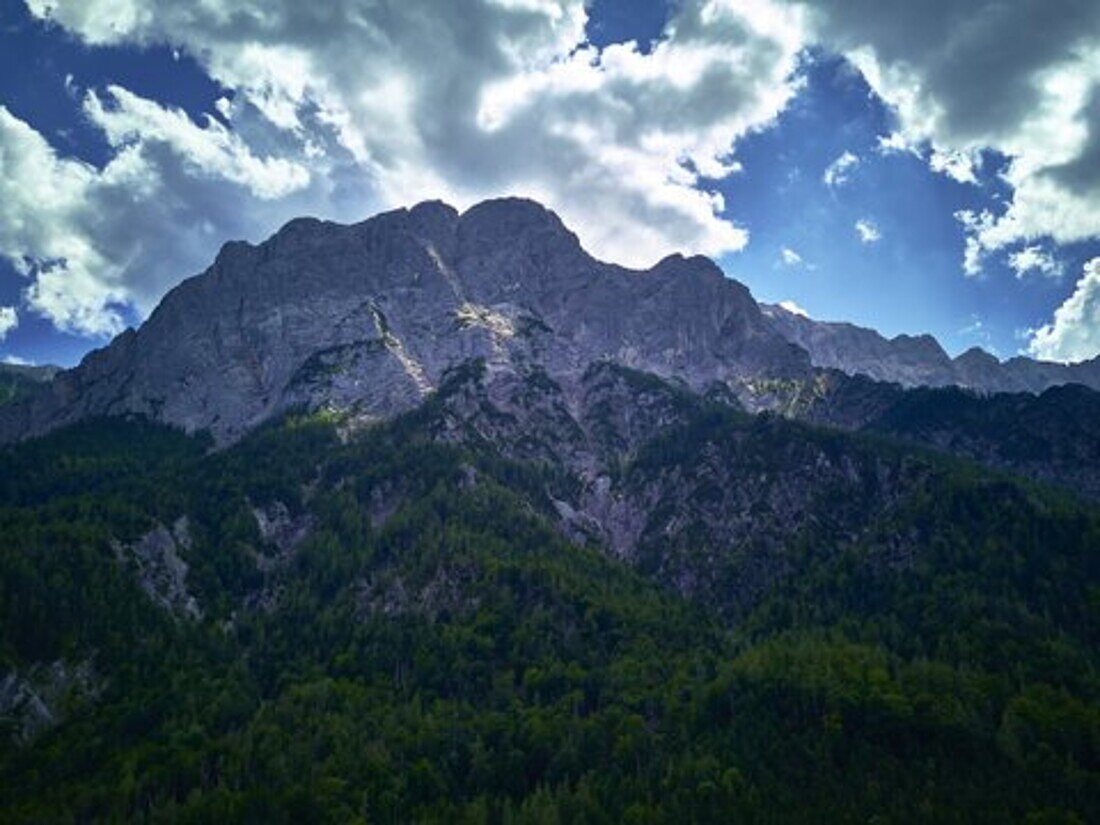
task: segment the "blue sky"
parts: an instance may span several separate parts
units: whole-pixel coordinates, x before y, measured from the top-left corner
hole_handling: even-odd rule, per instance
[[[995,170],[1002,159],[991,155],[977,185],[960,183],[930,169],[925,161],[909,153],[881,153],[878,138],[896,128],[893,116],[846,60],[819,54],[806,71],[806,88],[773,127],[745,139],[737,153],[746,170],[722,182],[733,217],[751,231],[752,240],[744,251],[722,258],[725,271],[748,284],[760,301],[793,300],[816,319],[845,320],[875,328],[886,334],[930,332],[953,354],[978,345],[1006,358],[1024,346],[1023,333],[1044,323],[1074,288],[1074,273],[1100,252],[1098,242],[1066,245],[1056,249],[1065,274],[1061,277],[1016,277],[1001,254],[986,261],[981,276],[967,278],[962,271],[965,231],[953,214],[960,210],[996,209],[1007,193]],[[859,158],[843,185],[829,187],[822,181],[826,168],[847,151]],[[871,220],[882,234],[879,242],[863,244],[853,226],[860,219]],[[805,263],[794,267],[782,263],[782,248],[794,249]]]
[[[1100,47],[1100,14],[1069,0],[1043,5],[1044,26],[1064,33],[1056,45],[1034,43],[1035,3],[1008,3],[1010,12],[980,16],[985,2],[938,0],[923,19],[899,0],[871,4],[761,0],[658,2],[408,3],[357,31],[353,22],[374,12],[356,0],[306,6],[275,2],[254,13],[240,0],[212,2],[0,0],[0,291],[0,358],[70,365],[124,326],[140,323],[166,289],[203,268],[223,241],[241,237],[257,242],[297,213],[353,221],[385,208],[438,196],[462,206],[494,194],[531,194],[555,209],[599,256],[641,266],[673,250],[708,253],[763,301],[788,301],[818,319],[852,321],[890,334],[932,332],[952,354],[978,344],[1004,358],[1022,352],[1064,361],[1100,354]]]

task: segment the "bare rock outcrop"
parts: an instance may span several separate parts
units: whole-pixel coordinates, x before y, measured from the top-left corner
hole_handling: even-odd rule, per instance
[[[114,542],[114,549],[120,564],[133,564],[138,582],[142,589],[154,602],[176,615],[189,620],[201,619],[202,611],[196,598],[187,590],[188,563],[179,555],[188,549],[191,541],[189,523],[187,517],[181,517],[175,522],[170,530],[163,525],[158,525],[135,542],[128,544]]]

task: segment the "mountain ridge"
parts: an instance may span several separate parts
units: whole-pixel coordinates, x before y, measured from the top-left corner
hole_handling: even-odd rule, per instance
[[[979,347],[972,347],[952,359],[933,336],[900,334],[889,339],[875,330],[846,322],[820,321],[798,314],[778,305],[761,304],[762,311],[784,337],[806,350],[817,367],[838,369],[850,375],[864,375],[876,380],[898,383],[906,387],[936,387],[957,386],[983,393],[1014,392],[1040,393],[1051,387],[1069,383],[1079,383],[1100,390],[1100,357],[1071,364],[1041,361],[1019,356],[1002,361]]]
[[[210,268],[173,289],[137,331],[127,331],[50,384],[49,390],[0,417],[0,440],[39,433],[89,415],[140,414],[189,430],[210,429],[223,444],[287,408],[337,407],[371,419],[410,409],[434,389],[445,371],[473,357],[484,357],[493,369],[538,362],[554,375],[577,378],[594,361],[607,358],[666,377],[675,376],[699,390],[716,381],[737,385],[748,377],[806,378],[811,370],[808,356],[769,327],[745,286],[729,280],[708,258],[669,256],[647,271],[630,270],[593,259],[553,213],[530,201],[509,199],[480,203],[461,214],[440,202],[428,202],[346,226],[306,219],[294,220],[257,247],[238,242],[225,245]]]
[[[0,447],[0,730],[3,821],[718,821],[1096,821],[1100,794],[1096,602],[1100,537],[1100,394],[1080,386],[988,396],[954,387],[913,389],[811,365],[809,355],[777,333],[743,286],[726,280],[711,261],[674,256],[641,273],[592,261],[558,221],[530,204],[492,203],[464,216],[436,203],[348,227],[298,220],[262,245],[228,244],[208,273],[181,284],[147,322],[12,409],[40,412],[53,432]]]
[[[827,368],[907,387],[960,385],[978,392],[1034,391],[1074,380],[1100,388],[1100,359],[1072,367],[1015,359],[1002,364],[974,349],[952,360],[930,335],[885,337],[854,325],[819,322],[755,301],[748,289],[703,256],[669,255],[647,270],[634,270],[593,259],[555,213],[527,199],[504,198],[480,202],[462,213],[439,201],[427,201],[346,225],[310,218],[295,218],[262,243],[226,242],[209,268],[172,289],[138,330],[129,329],[72,369],[0,406],[0,442],[22,439],[90,416],[138,414],[191,431],[210,430],[219,444],[230,443],[264,421],[293,409],[334,409],[364,420],[384,419],[413,408],[437,388],[445,373],[470,359],[483,358],[491,370],[523,372],[535,364],[566,384],[576,384],[591,364],[606,360],[680,382],[702,394],[720,388],[748,410],[783,409]]]

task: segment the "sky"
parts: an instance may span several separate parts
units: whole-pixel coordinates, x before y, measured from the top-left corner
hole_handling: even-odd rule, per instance
[[[708,254],[759,298],[823,320],[847,320],[890,335],[932,333],[953,355],[978,345],[998,355],[1077,361],[1100,355],[1100,3],[1087,0],[342,0],[0,0],[0,361],[70,364],[146,317],[169,288],[206,268],[228,239],[260,241],[299,214],[352,223],[384,210],[439,197],[462,209],[488,196],[530,196],[553,208],[599,258],[645,269],[669,253]]]

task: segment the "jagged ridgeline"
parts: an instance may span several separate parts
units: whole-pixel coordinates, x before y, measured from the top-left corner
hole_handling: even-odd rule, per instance
[[[260,247],[228,246],[211,270],[173,291],[145,326],[44,385],[23,381],[4,408],[9,444],[0,451],[0,820],[35,822],[61,820],[491,822],[1097,821],[1100,817],[1100,532],[1096,393],[1080,385],[991,397],[952,387],[912,389],[826,369],[780,333],[745,291],[700,259],[673,258],[642,274],[591,261],[553,216],[530,203],[502,201],[462,214],[434,203],[349,227],[297,221]]]
[[[69,371],[9,404],[0,404],[0,441],[28,437],[89,416],[137,414],[192,431],[209,430],[220,444],[232,442],[263,421],[295,409],[336,409],[367,418],[384,418],[413,408],[435,390],[445,372],[478,357],[497,371],[516,371],[534,363],[558,380],[571,385],[593,362],[607,360],[677,381],[699,393],[718,386],[752,410],[787,408],[795,396],[820,389],[822,372],[831,369],[907,386],[964,386],[978,391],[1039,390],[1072,382],[1100,388],[1100,360],[1069,366],[1015,359],[1000,366],[992,356],[969,353],[952,362],[930,337],[885,340],[870,330],[808,321],[776,307],[759,307],[746,288],[704,257],[670,256],[644,272],[594,260],[554,214],[529,200],[505,199],[482,202],[462,214],[437,201],[391,212],[348,226],[302,218],[291,222],[259,246],[238,242],[225,245],[210,269],[173,289],[138,331],[128,331]]]

